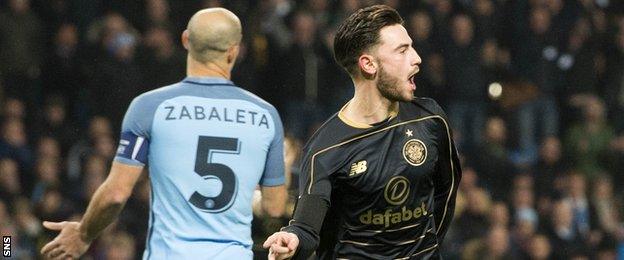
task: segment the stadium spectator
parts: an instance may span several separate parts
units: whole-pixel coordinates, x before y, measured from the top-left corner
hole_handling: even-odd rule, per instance
[[[157,27],[150,27],[144,34],[143,43],[138,50],[137,57],[140,68],[145,80],[141,92],[152,90],[158,87],[172,84],[180,80],[180,75],[184,75],[185,69],[185,58],[184,54],[175,43],[171,33],[166,27],[161,26]]]
[[[2,117],[3,121],[7,121],[11,119],[25,120],[27,112],[24,104],[20,99],[9,97],[7,97],[4,101],[4,103],[2,107]]]
[[[528,101],[521,104],[516,113],[515,119],[518,125],[518,162],[532,164],[537,160],[538,146],[543,138],[550,136],[556,136],[558,132],[558,124],[559,116],[555,98],[559,92],[557,88],[555,60],[560,53],[555,42],[557,39],[554,35],[552,27],[552,16],[548,9],[542,6],[535,6],[530,9],[530,16],[528,22],[528,30],[522,30],[518,35],[518,41],[513,41],[515,45],[512,52],[512,64],[519,75],[537,88],[537,92]]]
[[[505,203],[500,201],[496,201],[498,202],[493,202],[490,208],[489,218],[488,218],[490,225],[495,226],[502,226],[509,227],[511,224],[509,209]]]
[[[146,19],[145,21],[147,26],[143,28],[169,28],[173,29],[173,25],[170,20],[170,15],[171,9],[168,1],[164,0],[147,0],[146,3]]]
[[[42,230],[42,228],[40,224],[40,220],[36,217],[32,208],[32,204],[27,198],[23,197],[19,197],[12,201],[14,205],[13,214],[15,221],[16,226],[21,238],[22,236],[22,241],[20,241],[23,247],[27,247],[29,252],[36,251],[38,245],[36,245],[38,237]]]
[[[91,119],[85,135],[77,139],[70,149],[67,156],[67,177],[70,182],[76,182],[80,179],[83,166],[86,158],[95,152],[94,147],[97,139],[109,139],[112,135],[112,127],[109,120],[104,117],[96,116]]]
[[[624,27],[622,22],[622,25],[618,26],[614,29],[617,33],[613,37],[612,43],[606,45],[609,46],[606,64],[606,80],[604,88],[604,98],[610,112],[609,120],[613,122],[617,129],[618,133],[622,133],[624,130],[624,119],[618,115],[624,111],[624,75],[624,49]]]
[[[594,96],[580,96],[574,101],[582,108],[582,120],[570,128],[564,140],[564,146],[569,157],[574,167],[584,174],[591,182],[594,175],[605,170],[605,166],[607,155],[610,151],[610,145],[615,136],[614,130],[606,120],[605,107],[603,101]]]
[[[594,247],[597,243],[597,222],[595,208],[591,205],[589,203],[587,184],[587,179],[583,174],[576,172],[572,172],[568,177],[567,195],[566,199],[572,207],[573,215],[573,227],[583,239],[588,241]]]
[[[436,59],[441,59],[440,55],[436,52],[436,43],[433,38],[433,22],[429,13],[424,10],[417,10],[410,15],[409,20],[406,24],[409,33],[412,35],[414,48],[418,49],[418,52],[422,59],[430,62],[429,66],[423,67],[421,72],[417,75],[416,80],[418,83],[416,91],[416,95],[419,96],[438,97],[442,91],[441,86],[441,80],[439,76],[435,74],[436,65],[432,60]]]
[[[450,123],[462,139],[458,141],[458,146],[461,151],[474,151],[477,145],[481,144],[483,127],[486,119],[486,82],[484,81],[482,67],[474,63],[480,60],[481,44],[482,39],[477,39],[474,33],[474,23],[470,16],[463,14],[456,14],[451,20],[449,39],[446,40],[443,54],[445,61],[444,66],[447,82],[447,90],[443,91],[447,94],[448,102],[448,111]]]
[[[483,39],[487,39],[495,37],[497,32],[496,24],[499,18],[496,13],[496,5],[499,4],[492,0],[477,0],[472,2],[472,10],[475,15],[475,33],[478,37]]]
[[[75,142],[78,130],[71,122],[67,114],[67,106],[62,96],[52,95],[47,100],[36,123],[32,128],[34,129],[32,139],[36,140],[48,136],[54,139],[58,144],[61,152],[65,156],[71,145]]]
[[[82,188],[81,193],[83,201],[82,202],[83,208],[86,208],[93,195],[97,189],[104,181],[109,170],[107,166],[108,162],[107,159],[97,155],[90,155],[86,161],[84,171],[82,175],[82,185],[79,186]]]
[[[0,199],[0,227],[4,227],[4,225],[7,225],[11,223],[12,221],[12,217],[11,219],[10,213],[8,208],[7,203],[8,200]],[[1,233],[4,234],[6,233]]]
[[[564,52],[558,62],[558,66],[562,73],[563,79],[561,79],[562,88],[560,90],[559,96],[564,100],[568,100],[579,94],[584,94],[599,93],[598,77],[600,76],[599,70],[600,68],[598,59],[600,50],[596,37],[592,37],[592,25],[588,17],[580,17],[575,23],[572,29]]]
[[[510,190],[513,179],[515,175],[515,170],[514,166],[508,157],[509,153],[507,147],[507,129],[505,123],[501,117],[492,117],[487,120],[485,125],[483,142],[479,145],[477,152],[469,155],[471,161],[474,161],[475,169],[479,175],[480,183],[491,193],[492,197],[500,200],[505,199]]]
[[[61,188],[61,171],[58,158],[50,158],[42,157],[38,158],[35,164],[34,171],[35,180],[32,186],[32,190],[31,199],[35,202],[40,201],[43,197],[46,191],[52,188]]]
[[[488,231],[490,224],[488,218],[488,212],[491,206],[491,200],[486,191],[481,188],[476,188],[466,192],[466,208],[456,219],[455,227],[460,235],[462,237],[458,237],[462,243],[466,243],[471,240],[484,237]]]
[[[318,26],[311,13],[303,12],[299,12],[294,15],[292,24],[293,38],[292,43],[281,59],[278,68],[275,72],[280,74],[279,79],[280,93],[278,99],[282,102],[277,105],[282,108],[285,114],[284,124],[293,134],[302,139],[306,139],[311,133],[311,127],[316,123],[323,119],[323,110],[318,101],[322,94],[319,87],[322,82],[324,75],[320,74],[324,66],[327,66],[327,61],[324,61],[320,55],[320,47],[319,38],[317,34]]]
[[[602,174],[595,177],[592,187],[592,193],[589,204],[594,206],[593,207],[595,211],[595,220],[599,232],[597,245],[599,252],[597,253],[597,257],[603,259],[607,259],[610,254],[614,259],[616,253],[617,241],[621,241],[624,237],[624,226],[622,225],[621,210],[623,207],[620,201],[617,200],[613,189],[613,184],[611,180],[607,175]]]
[[[73,215],[74,211],[73,205],[72,201],[64,197],[58,187],[48,187],[44,192],[42,197],[38,200],[33,202],[35,206],[35,213],[37,217],[41,220],[47,220],[47,219],[60,221],[68,218]],[[52,235],[52,232],[44,231],[45,234],[49,236]]]
[[[530,259],[539,260],[544,260],[551,259],[551,254],[553,249],[547,237],[541,234],[535,234],[531,239],[529,243],[529,250],[527,251],[527,255]]]
[[[30,8],[30,0],[9,0],[7,9],[0,10],[0,72],[4,81],[6,94],[19,97],[24,100],[30,106],[36,106],[41,90],[36,81],[40,77],[43,52],[44,40],[41,20]]]
[[[562,150],[560,140],[555,137],[548,137],[543,142],[540,148],[540,157],[536,165],[532,171],[534,175],[535,183],[535,191],[538,198],[547,197],[553,197],[558,192],[562,192],[562,187],[557,187],[555,180],[562,175],[565,169],[562,159]]]
[[[42,84],[44,97],[48,97],[55,95],[66,103],[67,117],[68,120],[75,120],[80,119],[80,114],[85,112],[85,107],[87,106],[83,92],[84,83],[87,79],[86,58],[80,42],[80,36],[76,25],[69,23],[63,23],[55,33],[51,45],[47,49],[43,66],[42,75]]]
[[[532,220],[535,222],[534,225],[537,225],[537,213],[535,209],[535,204],[534,197],[532,189],[519,187],[513,189],[511,201],[511,209],[514,222],[515,223],[521,219],[528,220]]]
[[[33,162],[33,153],[28,143],[27,134],[24,124],[20,119],[9,119],[4,121],[2,128],[2,136],[0,136],[0,157],[8,157],[14,159],[18,164],[21,170],[29,170]]]
[[[0,200],[8,202],[12,201],[24,193],[21,178],[24,176],[21,176],[20,171],[16,162],[9,158],[0,159]]]
[[[36,155],[37,158],[45,157],[50,158],[62,159],[62,157],[61,148],[59,143],[55,138],[48,136],[44,136],[39,139],[39,140],[37,144]]]
[[[52,1],[33,1],[33,9],[38,15],[42,19],[42,23],[43,33],[45,34],[46,42],[47,43],[52,40],[59,29],[63,24],[69,20],[73,20],[74,11],[76,13],[75,6],[70,5],[70,1],[64,0],[56,0]]]
[[[528,211],[524,210],[516,213],[514,224],[511,236],[511,251],[514,256],[518,258],[526,257],[531,249],[531,241],[534,236],[536,231],[538,227],[538,215],[533,211]]]
[[[603,174],[598,176],[594,181],[592,188],[592,195],[591,199],[596,210],[597,221],[601,229],[614,238],[622,239],[624,235],[624,228],[621,224],[622,220],[620,215],[622,212],[617,209],[622,209],[621,201],[618,201],[613,188],[614,184],[608,176]]]
[[[319,28],[323,28],[328,27],[329,22],[331,14],[329,8],[329,0],[306,0],[303,8],[310,11],[313,18],[316,22],[316,24]]]
[[[559,200],[554,203],[551,219],[550,218],[551,224],[548,231],[548,235],[551,242],[552,247],[558,249],[553,251],[553,259],[568,259],[575,255],[586,251],[587,247],[583,238],[577,229],[575,229],[574,220],[574,214],[572,206],[570,202],[565,200]]]
[[[135,57],[135,50],[138,40],[136,36],[126,31],[121,31],[107,36],[104,47],[106,51],[101,60],[95,64],[95,68],[96,72],[91,79],[92,83],[90,102],[95,110],[95,114],[104,116],[111,119],[115,129],[119,129],[119,125],[128,106],[133,97],[137,96],[144,87],[145,82],[145,78]]]
[[[472,240],[467,244],[462,256],[463,259],[507,259],[511,258],[510,237],[507,227],[501,226],[492,226],[487,230],[487,234],[485,237]]]

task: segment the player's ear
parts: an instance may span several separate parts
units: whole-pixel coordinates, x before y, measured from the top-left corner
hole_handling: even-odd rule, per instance
[[[181,40],[183,45],[186,50],[189,50],[189,33],[188,29],[184,31],[181,36]]]
[[[374,60],[373,56],[365,54],[362,54],[358,59],[358,65],[364,76],[366,77],[374,75],[377,73],[377,65],[375,61]]]
[[[230,64],[235,62],[240,51],[240,45],[238,44],[236,44],[229,47],[227,53],[227,63]]]

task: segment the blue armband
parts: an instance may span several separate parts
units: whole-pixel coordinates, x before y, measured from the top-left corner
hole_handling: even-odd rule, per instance
[[[134,133],[127,131],[129,132],[122,132],[121,135],[120,140],[115,159],[117,161],[127,164],[139,166],[143,166],[147,163],[147,159],[149,143],[148,139],[144,137],[135,135]]]

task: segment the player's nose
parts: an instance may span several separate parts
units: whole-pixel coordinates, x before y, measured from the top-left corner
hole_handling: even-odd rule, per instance
[[[422,61],[421,58],[416,51],[415,49],[414,52],[414,56],[412,61],[412,65],[415,66],[416,66],[420,65]]]

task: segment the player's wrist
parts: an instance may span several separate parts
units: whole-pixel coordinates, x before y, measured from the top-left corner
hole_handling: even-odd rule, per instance
[[[288,231],[282,231],[285,233],[294,238],[298,241],[299,239],[298,235],[296,233]]]
[[[289,230],[285,230],[283,227],[277,234],[282,234],[286,236],[288,236],[289,239],[293,239],[296,240],[296,244],[298,245],[300,241],[299,237],[297,233]]]
[[[83,224],[82,222],[78,222],[77,230],[78,230],[80,240],[85,243],[88,244],[90,244],[94,239],[93,237],[89,235],[87,230],[85,229]]]

